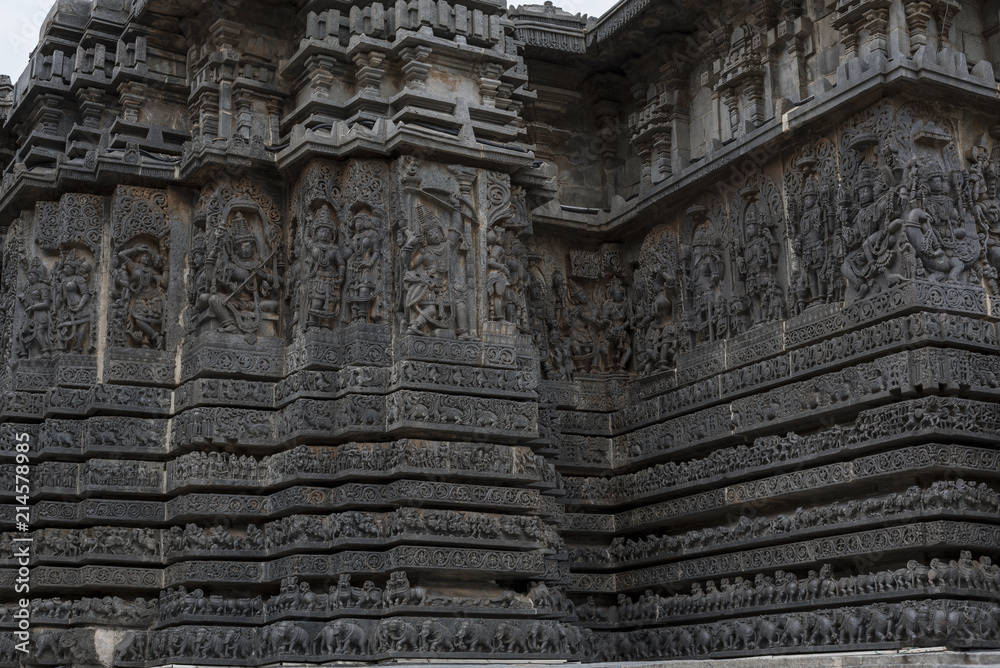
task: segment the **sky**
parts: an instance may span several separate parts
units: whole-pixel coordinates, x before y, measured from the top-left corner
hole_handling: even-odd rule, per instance
[[[53,4],[53,0],[0,0],[0,25],[4,28],[0,42],[0,74],[8,74],[15,82],[25,68],[31,51],[37,42],[39,29]],[[593,16],[600,16],[615,4],[612,0],[554,0],[554,4],[572,13],[581,13]],[[529,4],[542,4],[543,0],[508,0],[510,5]]]

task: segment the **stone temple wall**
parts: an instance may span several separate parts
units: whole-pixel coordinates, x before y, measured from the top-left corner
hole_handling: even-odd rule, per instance
[[[21,79],[1,85],[0,273],[0,666],[263,666],[287,662],[492,659],[607,661],[793,654],[945,645],[957,651],[1000,647],[1000,307],[1000,85],[1000,3],[950,0],[784,0],[780,2],[629,0],[595,21],[544,4],[509,8],[498,0],[296,1],[58,0]],[[28,653],[19,652],[19,538],[31,537]],[[19,529],[18,453],[27,437],[30,521]]]

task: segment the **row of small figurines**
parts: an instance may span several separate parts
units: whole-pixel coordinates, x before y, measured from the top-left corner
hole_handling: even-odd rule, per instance
[[[968,483],[961,479],[951,481],[936,481],[927,488],[912,486],[902,493],[893,492],[882,496],[836,502],[823,506],[800,507],[791,513],[768,517],[747,518],[744,514],[735,525],[694,529],[678,536],[665,535],[634,539],[615,538],[608,547],[569,547],[570,559],[578,563],[595,564],[620,563],[654,557],[664,557],[694,549],[718,546],[775,535],[784,536],[819,526],[832,528],[842,524],[870,519],[881,519],[911,512],[953,510],[993,513],[1000,513],[1000,495],[984,483]]]
[[[1000,599],[1000,565],[994,564],[988,555],[974,561],[969,551],[962,551],[958,560],[944,561],[935,557],[928,565],[911,558],[902,568],[834,577],[831,564],[825,564],[818,570],[809,570],[807,575],[801,578],[790,572],[777,570],[773,575],[757,574],[752,581],[741,576],[735,577],[732,582],[727,578],[691,583],[691,593],[658,594],[648,590],[635,600],[624,594],[619,594],[617,604],[605,607],[596,605],[592,596],[574,609],[581,621],[611,623],[654,621],[669,617],[710,613],[728,613],[739,610],[749,611],[758,606],[792,606],[819,600],[878,595],[918,589],[948,587],[965,589]]]

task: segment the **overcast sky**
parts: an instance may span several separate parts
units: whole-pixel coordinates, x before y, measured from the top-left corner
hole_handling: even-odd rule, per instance
[[[0,74],[10,75],[13,80],[17,79],[26,67],[29,54],[37,42],[39,29],[53,3],[53,0],[0,0],[0,25],[4,30],[0,43]],[[570,12],[599,16],[608,10],[614,4],[613,0],[556,0],[554,4]],[[545,0],[509,0],[509,5],[530,4],[540,4]]]

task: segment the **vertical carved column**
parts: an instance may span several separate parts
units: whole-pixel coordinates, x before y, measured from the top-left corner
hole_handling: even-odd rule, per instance
[[[318,97],[325,99],[330,97],[332,87],[335,81],[334,73],[336,62],[331,56],[318,54],[310,56],[306,61],[304,76],[312,93]]]
[[[889,16],[891,3],[887,0],[840,0],[837,5],[838,16],[831,25],[840,31],[844,48],[844,61],[861,55],[861,46],[865,44],[870,52],[879,52],[887,56]],[[865,41],[861,41],[864,35]]]
[[[414,47],[408,47],[401,50],[400,54],[404,62],[402,67],[406,88],[422,88],[426,86],[428,76],[432,66],[427,60],[432,52],[430,47],[421,45]]]
[[[926,0],[905,0],[904,7],[911,50],[911,54],[915,52],[921,47],[928,44],[927,28],[930,20],[932,3]]]
[[[950,32],[956,18],[961,8],[960,4],[951,0],[938,0],[935,4],[933,10],[933,14],[938,27],[941,48],[953,48],[950,38]]]
[[[374,50],[370,52],[354,54],[353,59],[356,66],[356,78],[359,90],[378,94],[385,72],[384,62],[386,54]]]
[[[146,94],[146,86],[136,82],[125,82],[119,88],[122,111],[122,119],[128,122],[138,122],[142,103],[147,99]]]
[[[860,27],[869,32],[872,51],[877,51],[887,56],[887,40],[889,21],[889,7],[877,7],[872,9],[867,10],[864,15],[864,20]]]
[[[500,65],[496,63],[489,63],[479,67],[479,72],[478,81],[482,105],[494,107],[497,106],[497,96],[501,84],[500,77],[502,73],[502,69]]]

